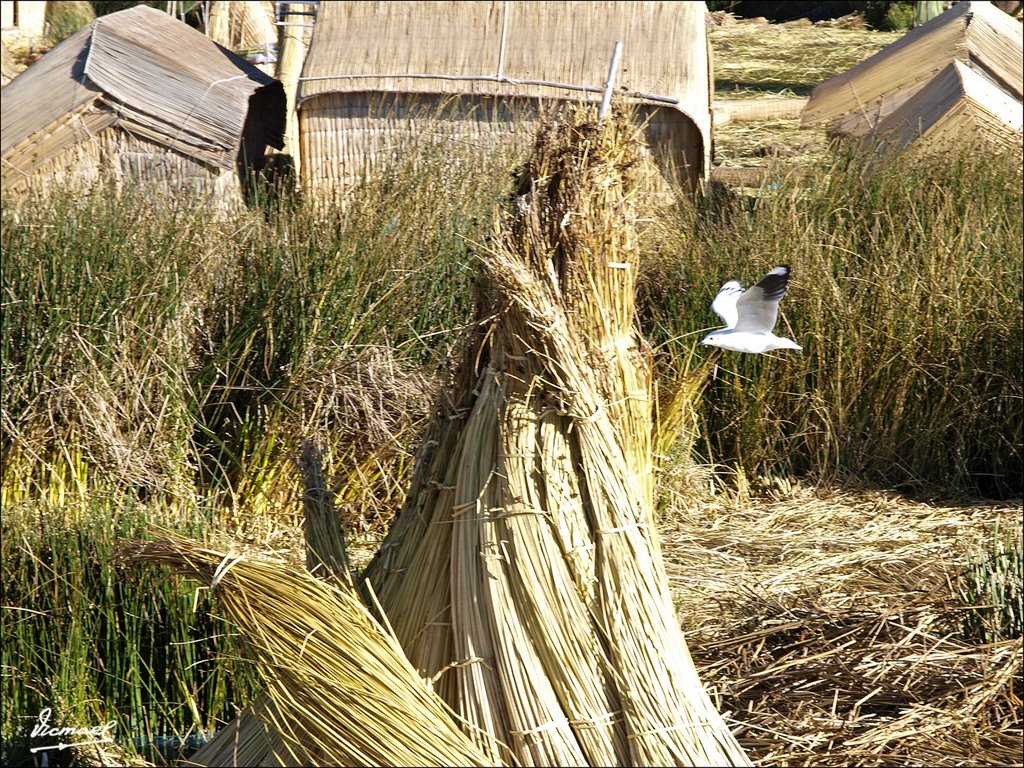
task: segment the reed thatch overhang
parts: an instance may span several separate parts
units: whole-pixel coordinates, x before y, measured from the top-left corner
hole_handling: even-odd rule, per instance
[[[916,150],[942,150],[963,142],[965,136],[973,136],[995,149],[1016,141],[1019,145],[1024,122],[1024,110],[1021,103],[961,61],[954,61],[877,126],[875,134],[884,137],[893,148],[900,149],[914,142]]]
[[[953,62],[958,61],[989,81],[992,87],[984,91],[973,89],[976,98],[1002,100],[1005,93],[1020,103],[1024,90],[1024,35],[1020,23],[988,2],[959,2],[946,11],[845,72],[815,87],[801,117],[802,126],[827,126],[832,135],[863,136],[875,133],[881,124]]]
[[[710,166],[712,120],[710,107],[711,73],[704,2],[504,2],[500,1],[404,2],[321,2],[297,93],[302,177],[308,187],[353,179],[387,142],[380,137],[407,116],[422,115],[424,107],[445,105],[449,114],[460,114],[467,131],[506,133],[524,113],[535,115],[571,101],[600,101],[616,41],[622,46],[615,91],[639,106],[639,119],[648,120],[647,140],[664,171],[669,165],[683,182],[694,184]]]
[[[173,184],[177,173],[197,180],[225,177],[233,182],[243,157],[259,167],[267,146],[282,147],[286,98],[280,83],[194,29],[167,14],[143,5],[101,17],[54,48],[5,87],[2,102],[2,186],[15,186],[51,172],[94,179],[102,167],[144,179],[150,172]]]

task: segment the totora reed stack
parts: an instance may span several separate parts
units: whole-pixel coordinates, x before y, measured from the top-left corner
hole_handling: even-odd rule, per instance
[[[421,450],[404,507],[364,577],[365,602],[392,631],[413,669],[451,710],[470,744],[458,746],[470,764],[482,755],[495,765],[597,766],[738,765],[750,764],[699,681],[675,615],[659,550],[654,513],[653,437],[655,429],[651,351],[634,326],[634,282],[638,268],[637,193],[647,168],[637,128],[628,115],[597,122],[583,110],[544,129],[518,179],[517,195],[507,211],[496,215],[493,237],[482,249],[481,315],[448,406],[440,407]],[[280,738],[282,721],[292,724],[315,713],[315,695],[287,696],[271,692],[273,706],[255,705],[244,718],[262,718],[267,744]],[[404,727],[398,722],[371,724],[377,733]],[[345,636],[349,619],[339,614],[336,635]],[[295,685],[314,679],[288,674]],[[285,659],[284,649],[260,658]],[[434,704],[423,720],[438,717]],[[238,577],[230,588],[248,588]],[[324,717],[336,702],[324,702]]]
[[[508,760],[505,744],[520,763],[536,765],[734,765],[748,762],[700,684],[675,616],[658,548],[654,511],[652,366],[650,350],[634,327],[634,282],[638,267],[637,196],[645,168],[638,130],[627,116],[598,123],[581,112],[565,123],[552,124],[543,132],[519,178],[517,199],[497,221],[483,260],[489,283],[489,311],[465,364],[460,396],[452,410],[439,418],[398,520],[368,571],[368,577],[410,660],[460,716],[477,727],[478,745],[496,759]]]

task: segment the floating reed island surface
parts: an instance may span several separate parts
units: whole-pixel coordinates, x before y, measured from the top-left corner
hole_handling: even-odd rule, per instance
[[[902,36],[902,32],[869,31],[862,15],[857,14],[812,24],[805,19],[781,24],[769,24],[765,19],[742,19],[718,10],[711,16],[715,23],[709,30],[709,40],[714,53],[715,165],[721,167],[766,167],[779,162],[789,165],[819,163],[829,156],[828,140],[823,129],[800,128],[800,110],[814,87],[874,54]],[[760,119],[727,119],[738,110],[755,110]]]
[[[755,499],[702,497],[691,490],[673,497],[661,527],[661,541],[680,619],[703,681],[755,764],[792,766],[1017,765],[1021,760],[1022,606],[1021,509],[1019,504],[950,505],[911,500],[892,493],[786,488]]]

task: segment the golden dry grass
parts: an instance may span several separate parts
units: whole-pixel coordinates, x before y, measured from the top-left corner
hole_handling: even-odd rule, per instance
[[[969,554],[990,545],[993,529],[1020,527],[1020,504],[974,504],[967,506],[919,502],[881,491],[846,492],[798,488],[752,498],[681,495],[670,502],[660,533],[678,613],[706,686],[712,689],[756,765],[1019,765],[1021,754],[1021,637],[988,644],[965,636],[964,574]]]
[[[271,731],[270,752],[276,765],[487,765],[492,763],[459,729],[455,716],[423,682],[388,629],[375,622],[353,588],[321,580],[300,569],[289,568],[286,563],[216,551],[170,538],[139,545],[125,552],[128,557],[152,563],[165,563],[206,583],[218,595],[220,605],[239,630],[266,683],[266,697],[257,703],[264,723]]]
[[[901,32],[879,32],[868,29],[854,17],[845,17],[829,23],[809,24],[769,24],[752,20],[740,21],[718,12],[719,24],[708,32],[714,58],[715,102],[756,98],[771,100],[809,96],[813,87],[872,55],[901,36]],[[790,164],[814,162],[822,158],[827,150],[827,140],[823,129],[801,129],[799,117],[751,122],[730,122],[715,128],[715,166],[767,166],[773,157]]]

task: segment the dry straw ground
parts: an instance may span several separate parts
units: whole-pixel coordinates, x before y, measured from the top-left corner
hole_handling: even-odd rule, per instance
[[[716,107],[728,107],[729,101],[759,99],[769,102],[808,97],[813,87],[875,53],[900,37],[902,33],[870,31],[857,14],[814,24],[804,19],[782,24],[767,24],[764,19],[739,19],[725,12],[711,14],[715,22],[709,33],[714,58],[715,100]],[[787,117],[752,121],[733,121],[715,128],[715,165],[727,167],[763,167],[775,157],[788,163],[813,162],[828,152],[824,130],[800,130],[798,113]]]
[[[1015,765],[1021,762],[1021,637],[987,644],[963,637],[968,615],[965,577],[970,554],[991,547],[992,529],[1020,531],[1019,505],[947,505],[911,500],[883,492],[824,490],[795,487],[756,498],[675,498],[661,528],[663,549],[680,619],[704,682],[720,696],[720,704],[756,765]]]

